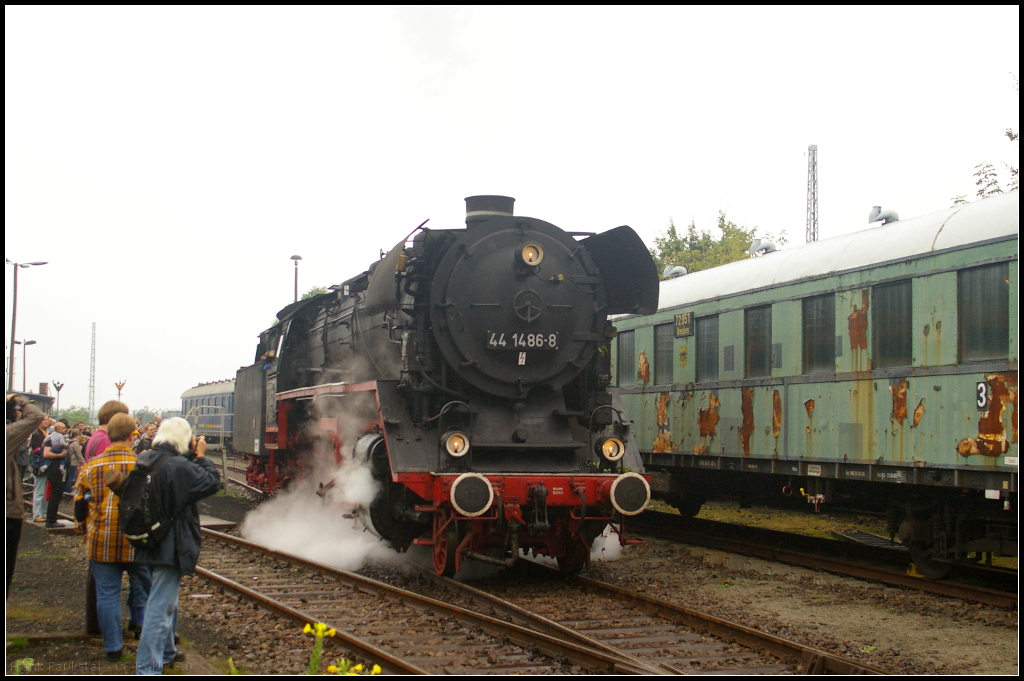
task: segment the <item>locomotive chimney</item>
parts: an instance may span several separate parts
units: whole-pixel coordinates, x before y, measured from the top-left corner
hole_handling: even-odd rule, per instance
[[[466,198],[466,221],[468,225],[482,221],[494,216],[512,216],[515,199],[511,197],[492,195],[480,195]]]

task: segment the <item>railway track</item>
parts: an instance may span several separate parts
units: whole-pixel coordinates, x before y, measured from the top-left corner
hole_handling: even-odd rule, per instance
[[[557,660],[568,661],[590,672],[662,674],[713,673],[879,673],[883,671],[679,606],[585,578],[565,578],[555,571],[525,562],[516,571],[531,584],[530,596],[520,592],[504,597],[425,572],[423,576],[448,593],[447,599],[434,599],[347,572],[271,550],[226,534],[205,530],[207,540],[197,574],[234,593],[298,622],[322,621],[347,635],[342,645],[389,670],[402,673],[564,673]],[[452,596],[464,605],[451,605]]]
[[[597,650],[324,565],[271,550],[224,533],[203,530],[206,539],[197,575],[225,590],[299,623],[323,622],[338,631],[337,642],[356,656],[380,665],[387,672],[413,674],[457,674],[568,673],[573,664],[587,671],[605,673],[657,673],[657,669],[602,650]]]
[[[672,514],[648,511],[634,519],[632,526],[637,532],[664,539],[696,545],[806,568],[817,569],[847,576],[971,601],[1006,609],[1017,608],[1016,571],[993,571],[965,565],[955,565],[956,580],[931,580],[909,575],[910,558],[907,552],[892,548],[884,548],[705,520],[685,518]]]
[[[680,674],[784,674],[788,673],[885,674],[883,670],[822,651],[704,613],[626,589],[578,576],[566,576],[553,569],[522,560],[498,582],[479,588],[424,572],[427,578],[477,608],[492,610],[522,625],[655,666],[661,673]]]

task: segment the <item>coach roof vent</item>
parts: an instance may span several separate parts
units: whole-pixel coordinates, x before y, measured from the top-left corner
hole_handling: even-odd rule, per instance
[[[764,239],[757,238],[752,240],[752,242],[748,252],[752,257],[777,251],[778,249],[777,245],[774,242]]]
[[[665,280],[683,276],[689,273],[685,267],[670,264],[665,266],[661,279]]]
[[[894,211],[890,210],[882,211],[881,206],[873,206],[869,216],[868,222],[873,223],[881,220],[885,224],[898,221],[900,216]]]
[[[511,197],[492,195],[480,195],[466,198],[466,220],[467,224],[478,222],[494,216],[512,216],[515,199]]]

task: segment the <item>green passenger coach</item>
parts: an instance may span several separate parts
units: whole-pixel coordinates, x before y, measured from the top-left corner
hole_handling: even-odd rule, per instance
[[[695,514],[710,492],[801,494],[815,506],[853,497],[888,511],[890,531],[909,546],[919,570],[939,577],[952,561],[979,560],[984,554],[1017,556],[1018,388],[1018,243],[1019,193],[1015,191],[947,210],[758,256],[662,282],[657,314],[617,318],[612,371],[657,495],[687,514]]]

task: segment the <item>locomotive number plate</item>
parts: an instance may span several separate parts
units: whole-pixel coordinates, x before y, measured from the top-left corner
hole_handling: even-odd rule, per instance
[[[513,333],[487,330],[485,342],[487,348],[491,350],[515,350],[532,349],[555,350],[559,349],[559,336],[558,332],[546,333]]]

